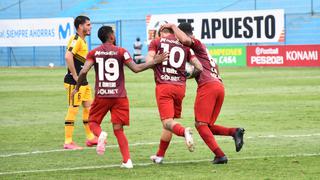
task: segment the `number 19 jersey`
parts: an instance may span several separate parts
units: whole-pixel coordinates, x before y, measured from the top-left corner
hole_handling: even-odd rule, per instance
[[[100,46],[89,52],[87,56],[87,61],[94,61],[95,77],[96,81],[95,86],[95,96],[102,98],[111,98],[126,97],[127,95],[125,87],[124,67],[124,63],[129,63],[132,59],[129,53],[124,48],[118,47],[110,43],[105,43]]]
[[[186,79],[185,70],[185,66],[186,62],[191,60],[194,55],[189,47],[183,46],[177,39],[174,35],[169,35],[169,36],[158,38],[152,41],[149,46],[149,51],[155,51],[156,53],[161,52],[159,53],[168,52],[169,54],[169,60],[156,65],[154,68],[154,72],[155,80],[156,84],[168,84],[185,85]]]

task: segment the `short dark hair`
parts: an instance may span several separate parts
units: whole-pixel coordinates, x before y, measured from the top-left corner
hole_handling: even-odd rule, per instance
[[[101,26],[103,27],[99,28],[98,32],[98,36],[102,43],[105,43],[108,39],[110,34],[112,34],[114,32],[112,28],[113,27],[107,26]]]
[[[77,30],[79,27],[79,25],[83,24],[87,21],[91,21],[90,20],[87,16],[79,15],[81,16],[77,16],[74,21],[74,25]]]
[[[188,35],[193,35],[192,28],[191,24],[189,23],[180,23],[178,26],[178,28]]]
[[[174,31],[170,28],[164,28],[163,27],[162,32],[174,34]]]

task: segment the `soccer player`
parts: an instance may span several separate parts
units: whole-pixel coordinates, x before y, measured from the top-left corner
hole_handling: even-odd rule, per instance
[[[80,89],[78,93],[73,96],[71,94],[77,82],[79,73],[81,69],[85,62],[88,51],[88,47],[84,37],[90,35],[91,30],[91,26],[90,19],[85,16],[79,16],[75,18],[74,23],[77,33],[70,38],[65,55],[68,71],[64,78],[64,85],[67,93],[69,105],[67,114],[65,118],[65,138],[64,149],[82,149],[82,147],[77,145],[72,139],[74,128],[74,122],[77,114],[79,110],[79,107],[82,103],[83,109],[82,116],[86,137],[86,145],[90,147],[97,144],[97,140],[98,138],[93,135],[88,124],[88,119],[90,107],[92,99],[91,94],[91,89],[86,80],[85,80],[84,84]]]
[[[169,60],[157,65],[153,68],[154,72],[156,87],[156,98],[161,121],[163,126],[158,152],[149,158],[155,163],[162,163],[167,149],[170,143],[173,133],[178,136],[181,136],[185,138],[188,149],[192,152],[194,149],[194,144],[191,129],[183,127],[183,126],[174,120],[181,117],[182,102],[185,95],[186,81],[185,66],[187,61],[194,65],[197,70],[202,71],[202,67],[201,64],[194,55],[191,49],[181,44],[174,35],[172,29],[164,29],[160,31],[160,36],[152,41],[149,46],[148,55],[146,56],[153,56],[159,52],[169,52]]]
[[[96,149],[98,154],[104,154],[105,150],[105,145],[107,137],[107,133],[101,130],[101,123],[105,115],[110,111],[114,134],[116,136],[123,159],[121,167],[126,168],[132,168],[133,166],[130,156],[128,142],[123,130],[123,126],[129,125],[129,104],[125,87],[124,66],[125,65],[135,73],[145,70],[153,66],[157,63],[160,63],[166,59],[168,55],[165,53],[151,57],[147,63],[135,64],[127,50],[114,45],[115,41],[115,36],[111,26],[102,26],[98,31],[98,38],[102,41],[102,45],[89,52],[87,59],[82,70],[81,70],[77,84],[73,94],[82,88],[79,86],[86,82],[86,75],[92,66],[94,66],[96,79],[95,88],[95,98],[90,110],[89,121],[90,127],[94,134],[99,137],[98,144]]]
[[[203,44],[197,39],[193,36],[191,24],[187,23],[181,23],[178,27],[173,24],[166,24],[161,27],[164,28],[171,28],[174,32],[178,39],[185,45],[193,49],[195,54],[201,63],[203,67],[203,72],[199,75],[195,77],[198,84],[197,94],[194,106],[195,120],[195,125],[197,130],[204,141],[210,149],[215,155],[213,162],[215,164],[224,164],[228,162],[228,159],[215,140],[214,135],[218,135],[233,136],[235,143],[236,151],[239,152],[244,144],[243,140],[244,130],[243,128],[228,128],[223,126],[217,125],[215,123],[220,112],[224,99],[224,87],[218,71],[217,65],[214,61],[210,56],[208,51],[204,44]]]

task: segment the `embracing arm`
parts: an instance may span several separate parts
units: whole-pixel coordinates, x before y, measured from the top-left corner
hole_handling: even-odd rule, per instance
[[[182,44],[186,46],[191,47],[193,43],[192,39],[186,34],[175,25],[176,24],[166,23],[168,24],[164,24],[161,28],[161,29],[165,28],[169,28],[173,30],[175,35]]]
[[[203,67],[199,60],[194,56],[190,61],[190,65],[191,63],[195,68],[194,72],[192,76],[193,77],[197,76],[203,71]]]
[[[149,68],[154,66],[156,64],[161,63],[167,59],[168,57],[168,53],[156,54],[156,56],[154,51],[149,51],[147,56],[146,58],[146,62],[141,64],[136,64],[135,62],[131,61],[128,63],[125,64],[134,72],[137,73],[145,70]]]

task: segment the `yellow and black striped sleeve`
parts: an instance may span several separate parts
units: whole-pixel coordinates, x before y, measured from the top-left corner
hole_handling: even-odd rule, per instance
[[[76,36],[71,37],[69,42],[68,45],[67,50],[74,54],[74,55],[77,54],[80,49],[81,44],[80,39],[78,35],[74,35]]]

